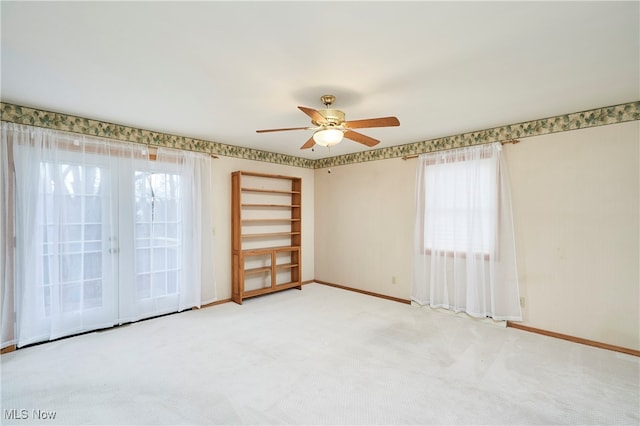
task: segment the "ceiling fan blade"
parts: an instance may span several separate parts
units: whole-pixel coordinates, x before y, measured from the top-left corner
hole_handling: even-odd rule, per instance
[[[363,144],[370,147],[377,145],[380,141],[372,138],[363,134],[349,130],[344,132],[344,137]]]
[[[312,148],[315,144],[315,142],[312,136],[304,145],[302,145],[300,149],[305,149]]]
[[[380,117],[382,118],[364,119],[362,120],[348,121],[342,124],[348,128],[360,128],[383,127],[400,126],[399,120],[395,117]]]
[[[300,130],[306,130],[310,128],[308,127],[298,127],[294,128],[286,128],[272,129],[260,130],[256,130],[257,133],[276,132],[281,131]]]
[[[321,115],[318,111],[314,109],[301,106],[298,106],[299,109],[307,115],[312,118],[313,122],[320,124],[325,123],[326,121],[325,117]]]

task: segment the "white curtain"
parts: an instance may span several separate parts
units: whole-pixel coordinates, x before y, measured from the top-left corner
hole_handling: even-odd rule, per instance
[[[14,312],[14,299],[12,290],[13,286],[13,240],[11,231],[13,227],[12,215],[9,214],[9,209],[13,207],[10,198],[10,188],[13,189],[12,180],[12,175],[9,173],[12,161],[10,151],[11,147],[3,129],[0,144],[0,211],[1,215],[0,230],[0,319],[2,326],[0,333],[1,348],[16,344],[15,335],[15,330],[13,326],[4,327],[5,323],[13,325]]]
[[[213,255],[210,157],[199,153],[159,148],[156,155],[156,161],[135,165],[133,175],[136,183],[131,206],[124,209],[136,213],[132,228],[125,231],[135,236],[125,244],[120,243],[121,255],[120,275],[122,281],[130,283],[123,287],[120,294],[120,322],[134,321],[143,318],[188,309],[195,306],[200,307],[203,277],[213,276]]]
[[[211,218],[210,199],[210,157],[202,154],[161,150],[156,161],[150,161],[146,146],[72,134],[2,122],[2,148],[12,148],[15,173],[14,211],[5,216],[15,217],[15,271],[12,279],[3,281],[2,306],[10,305],[7,295],[14,294],[15,319],[2,317],[3,347],[11,343],[9,337],[20,346],[162,314],[200,306],[201,274],[213,265],[212,253],[202,254],[202,249],[212,246]]]
[[[414,267],[412,279],[412,300],[421,305],[449,309],[456,312],[464,312],[475,317],[490,317],[496,320],[521,320],[516,263],[515,245],[508,174],[501,144],[495,143],[420,155],[416,177],[416,206],[414,248]]]
[[[157,161],[163,163],[177,162],[180,166],[179,173],[184,180],[182,186],[184,191],[182,232],[183,238],[189,244],[184,244],[182,254],[183,263],[181,281],[183,288],[180,292],[180,298],[178,304],[178,310],[182,310],[196,306],[200,308],[203,278],[213,276],[213,234],[211,170],[211,158],[207,155],[191,152],[159,148],[157,152]]]

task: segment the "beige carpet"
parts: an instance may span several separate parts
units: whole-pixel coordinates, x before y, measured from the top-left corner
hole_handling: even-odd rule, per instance
[[[242,306],[231,303],[151,320],[24,349],[1,356],[2,424],[444,424],[639,424],[640,360],[635,357],[511,329],[495,327],[450,315],[312,283],[303,288],[247,300]],[[37,419],[45,413],[55,419]]]

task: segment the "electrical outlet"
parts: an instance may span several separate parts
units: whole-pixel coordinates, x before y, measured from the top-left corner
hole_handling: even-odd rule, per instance
[[[397,277],[393,276],[392,277],[391,283],[394,285],[396,284],[396,278]]]
[[[520,304],[521,308],[524,308],[525,306],[525,297],[520,297]]]

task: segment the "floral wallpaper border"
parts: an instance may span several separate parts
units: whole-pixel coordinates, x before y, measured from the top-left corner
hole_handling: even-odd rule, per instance
[[[413,143],[367,151],[316,160],[315,168],[321,168],[370,161],[395,158],[499,141],[504,141],[559,132],[619,123],[630,121],[640,120],[640,101],[628,103],[531,121],[489,129]]]
[[[211,154],[273,163],[306,168],[321,168],[377,160],[388,159],[492,142],[528,137],[637,120],[640,120],[640,101],[628,103],[499,127],[413,143],[314,160],[225,144],[150,131],[58,113],[45,111],[6,103],[0,103],[0,119],[4,121],[64,131],[156,146],[174,148]]]
[[[63,131],[144,144],[152,146],[173,148],[224,156],[268,162],[306,168],[314,168],[314,160],[307,159],[265,151],[179,136],[139,129],[65,114],[46,111],[5,103],[0,103],[0,119],[4,121]]]

